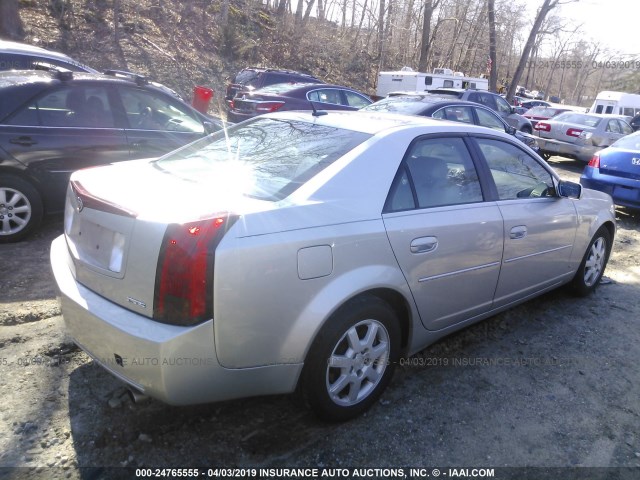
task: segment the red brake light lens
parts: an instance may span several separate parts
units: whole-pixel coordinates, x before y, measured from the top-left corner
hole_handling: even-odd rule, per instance
[[[535,126],[534,128],[537,130],[545,131],[549,132],[551,129],[551,128],[550,124],[543,122],[538,122]]]
[[[589,160],[588,166],[594,168],[600,168],[600,157],[598,154],[594,154],[590,161]]]
[[[215,249],[227,231],[238,217],[226,215],[208,220],[185,224],[173,224],[168,227],[165,233],[156,271],[156,280],[153,318],[160,322],[183,326],[196,324],[213,317],[213,273],[215,257]]]
[[[579,137],[583,130],[582,129],[574,128],[570,128],[566,131],[566,135],[574,137]]]

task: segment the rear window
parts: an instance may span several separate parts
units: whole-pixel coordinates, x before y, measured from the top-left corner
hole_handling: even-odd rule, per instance
[[[47,83],[34,84],[30,86],[28,85],[16,85],[13,80],[3,79],[0,73],[0,122],[6,123],[6,118],[26,102],[30,99],[49,86]]]
[[[406,114],[420,114],[431,102],[426,101],[425,96],[415,95],[405,95],[400,97],[392,97],[381,100],[373,104],[366,106],[361,110],[369,111],[390,112]]]
[[[256,70],[242,70],[234,77],[233,83],[243,85],[247,85],[251,82],[258,78],[259,74]]]
[[[570,123],[582,125],[591,127],[595,127],[601,122],[602,118],[597,117],[588,115],[571,112],[565,112],[555,117],[554,120]]]
[[[542,116],[550,118],[557,114],[558,111],[559,110],[551,107],[538,106],[532,108],[526,112],[525,116]]]
[[[612,144],[612,147],[623,149],[636,150],[640,150],[640,135],[634,134],[623,137]]]
[[[239,193],[263,200],[276,201],[286,197],[339,158],[368,139],[372,135],[307,122],[265,118],[258,118],[237,125],[193,143],[156,161],[156,167],[189,181],[210,184],[213,190],[227,191],[231,194]]]
[[[258,93],[279,94],[283,93],[299,88],[304,87],[308,85],[313,85],[310,83],[278,83],[272,85],[266,86],[261,89],[254,91]]]

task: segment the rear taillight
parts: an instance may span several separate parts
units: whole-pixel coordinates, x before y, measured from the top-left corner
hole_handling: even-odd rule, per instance
[[[580,135],[583,131],[582,129],[574,128],[570,128],[566,131],[566,135],[568,136],[577,137],[575,138],[580,137]]]
[[[273,102],[262,102],[256,105],[256,111],[262,113],[267,113],[274,112],[281,108],[284,104],[284,102],[275,101]]]
[[[600,168],[600,158],[599,154],[594,154],[590,161],[589,160],[588,166],[594,168]]]
[[[231,100],[229,104],[229,108],[232,109],[236,108],[235,107],[235,105],[234,100]]]
[[[551,128],[550,124],[542,122],[538,122],[534,127],[536,130],[549,132],[551,129]]]
[[[160,322],[183,326],[195,324],[213,317],[213,277],[215,254],[215,249],[226,232],[235,221],[238,216],[225,215],[206,220],[184,224],[170,224],[165,232],[157,266],[153,318]]]

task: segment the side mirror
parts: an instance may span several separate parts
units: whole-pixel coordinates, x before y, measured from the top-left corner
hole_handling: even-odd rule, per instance
[[[510,125],[506,125],[505,129],[506,133],[510,134],[511,135],[515,135],[517,131],[518,130],[514,127]]]
[[[515,106],[511,106],[510,108],[511,114],[517,113],[516,108]]]
[[[580,199],[582,194],[582,185],[578,183],[562,180],[558,184],[557,191],[559,196],[563,197],[576,199]]]

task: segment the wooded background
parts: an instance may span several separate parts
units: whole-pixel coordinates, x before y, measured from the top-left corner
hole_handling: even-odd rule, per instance
[[[570,19],[560,17],[559,5],[581,0],[528,0],[538,8],[526,9],[523,0],[97,0],[0,0],[0,37],[17,39],[63,52],[98,69],[119,68],[147,74],[189,96],[195,83],[213,87],[219,100],[222,95],[226,78],[245,66],[264,66],[299,70],[313,74],[329,82],[347,85],[374,94],[378,72],[409,67],[426,73],[441,66],[473,76],[488,75],[494,90],[509,86],[512,95],[517,85],[558,97],[568,104],[588,106],[600,90],[636,92],[640,89],[640,58],[631,58],[588,40],[588,33]]]

